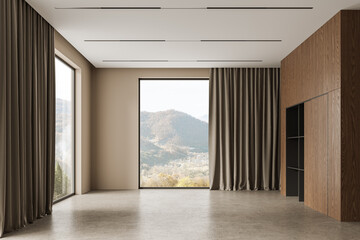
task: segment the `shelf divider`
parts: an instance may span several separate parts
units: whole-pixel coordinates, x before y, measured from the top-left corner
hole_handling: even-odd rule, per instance
[[[287,137],[287,139],[300,139],[305,137],[303,136],[294,136],[290,137]]]
[[[300,201],[304,201],[304,103],[286,109],[286,184],[286,196],[298,196]]]

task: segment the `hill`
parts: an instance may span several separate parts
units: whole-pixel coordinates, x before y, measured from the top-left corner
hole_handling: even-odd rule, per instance
[[[166,110],[168,111],[152,112],[141,112],[140,117],[140,151],[142,164],[152,165],[157,164],[165,164],[172,160],[183,159],[187,158],[192,153],[201,153],[208,152],[208,124],[185,113],[173,110]]]

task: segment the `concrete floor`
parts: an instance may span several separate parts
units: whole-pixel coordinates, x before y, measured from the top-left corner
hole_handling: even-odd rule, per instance
[[[360,239],[360,223],[341,223],[306,207],[295,198],[285,198],[278,192],[268,192],[264,191],[252,192],[232,192],[201,190],[149,190],[92,192],[85,195],[71,197],[55,205],[53,215],[46,217],[19,231],[5,235],[5,239],[128,239],[167,239],[171,240],[182,239],[278,239]]]

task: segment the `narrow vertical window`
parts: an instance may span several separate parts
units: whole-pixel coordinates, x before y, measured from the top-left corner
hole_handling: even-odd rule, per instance
[[[74,145],[74,129],[75,117],[74,108],[75,104],[74,97],[74,90],[75,70],[60,59],[56,58],[55,61],[56,85],[56,138],[55,145],[55,170],[54,193],[54,201],[57,201],[74,193],[74,172],[75,168]]]
[[[139,139],[140,153],[139,166],[140,188],[186,188],[209,187],[208,133],[209,86],[209,81],[206,79],[167,79],[156,80],[148,79],[141,79],[139,84],[140,88],[140,117],[139,121],[140,133]]]

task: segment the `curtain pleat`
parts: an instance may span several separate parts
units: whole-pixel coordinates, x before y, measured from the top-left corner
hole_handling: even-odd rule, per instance
[[[0,0],[0,7],[0,77],[0,193],[0,237],[4,233],[16,230],[52,212],[55,152],[55,78],[54,29],[23,0]]]
[[[279,110],[280,68],[237,68],[223,69],[217,68],[211,70],[210,82],[209,139],[210,185],[210,190],[275,190],[279,189]]]

